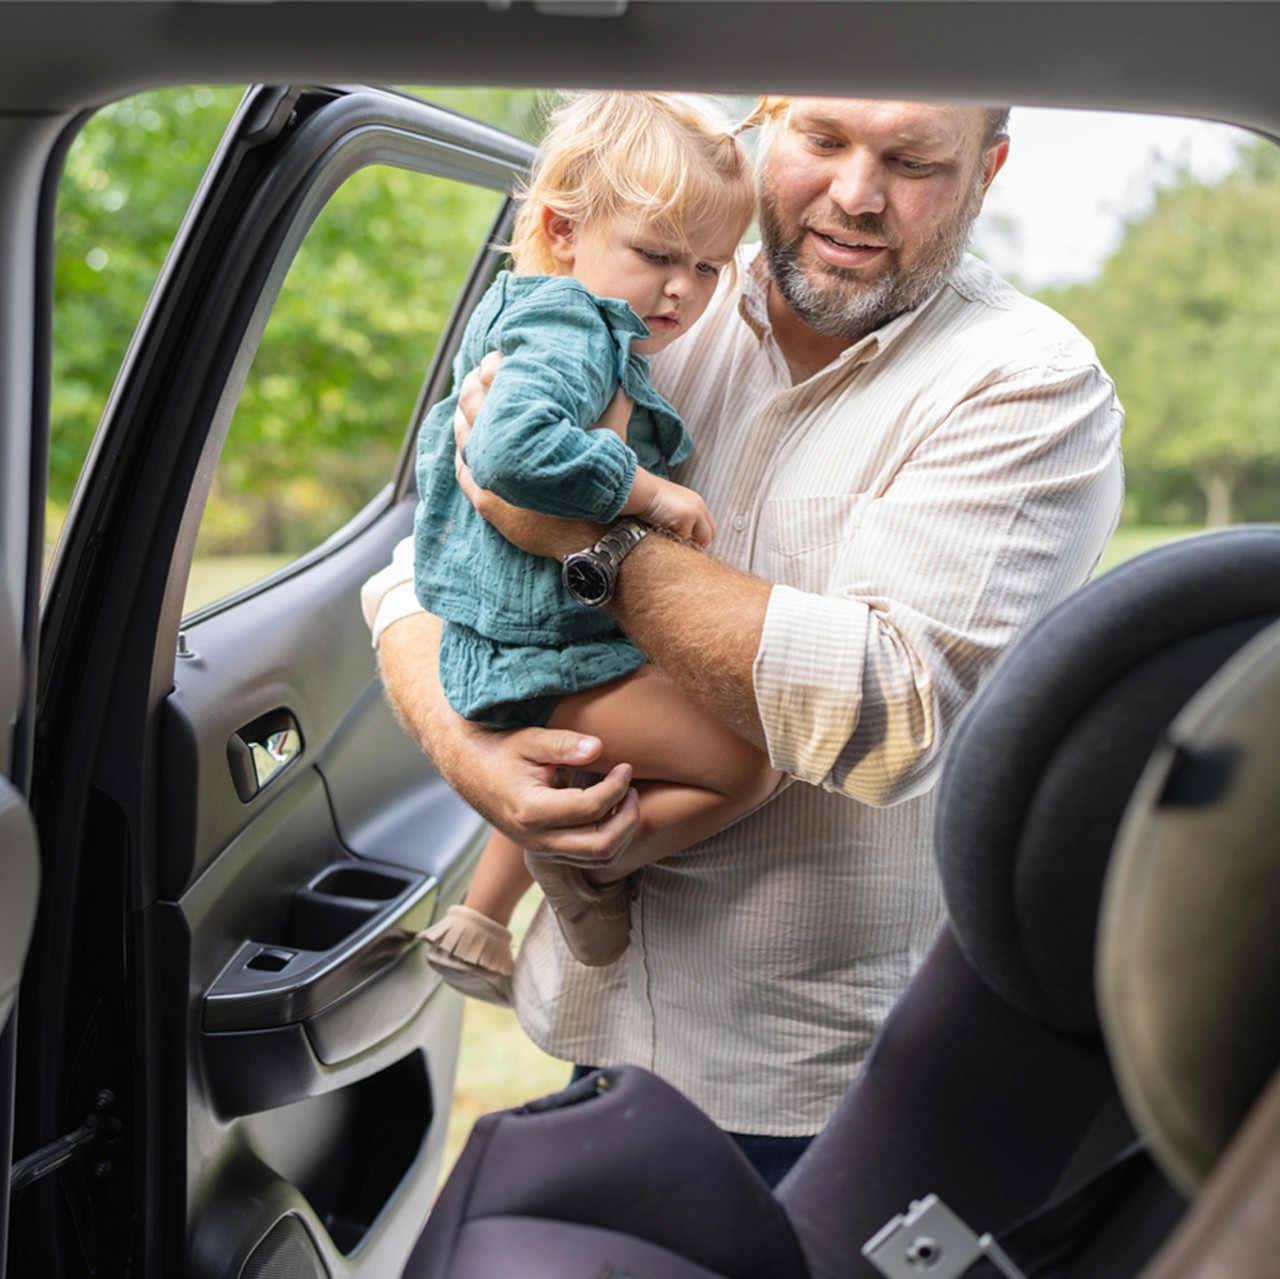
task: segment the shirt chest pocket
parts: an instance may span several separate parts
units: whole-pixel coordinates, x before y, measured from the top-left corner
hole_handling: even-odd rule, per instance
[[[811,592],[821,592],[827,589],[842,552],[858,534],[865,497],[855,494],[767,500],[762,512],[757,569],[767,580]]]

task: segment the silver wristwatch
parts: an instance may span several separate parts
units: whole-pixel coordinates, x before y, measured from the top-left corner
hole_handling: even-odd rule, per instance
[[[647,526],[633,519],[624,519],[614,526],[592,547],[571,554],[564,560],[563,571],[564,585],[573,598],[586,606],[599,607],[607,603],[614,594],[619,568],[623,560],[650,530]]]

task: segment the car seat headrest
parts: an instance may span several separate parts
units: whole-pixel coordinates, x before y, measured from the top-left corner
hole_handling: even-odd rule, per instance
[[[1280,1061],[1280,861],[1280,788],[1275,780],[1280,751],[1280,627],[1272,627],[1252,642],[1205,687],[1178,718],[1145,772],[1124,820],[1105,894],[1099,942],[1099,997],[1103,1023],[1124,1100],[1165,1171],[1188,1195],[1195,1194]]]
[[[1280,613],[1280,527],[1250,526],[1189,538],[1141,555],[1099,578],[1056,608],[1019,642],[975,700],[955,732],[941,782],[936,827],[936,850],[952,927],[965,956],[988,986],[1021,1010],[1063,1030],[1097,1033],[1099,1028],[1093,976],[1097,918],[1103,879],[1125,805],[1161,733],[1187,701],[1229,657]]]

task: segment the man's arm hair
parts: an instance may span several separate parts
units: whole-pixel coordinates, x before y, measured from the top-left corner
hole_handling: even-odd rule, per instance
[[[766,747],[764,730],[756,700],[752,670],[771,590],[770,585],[670,537],[649,536],[624,561],[610,608],[631,640],[693,700],[708,713],[757,747]]]

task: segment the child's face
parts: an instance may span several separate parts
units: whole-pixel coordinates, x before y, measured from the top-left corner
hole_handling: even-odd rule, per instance
[[[602,218],[578,225],[552,214],[546,227],[552,254],[564,273],[572,276],[597,296],[620,299],[628,304],[650,329],[651,337],[632,343],[632,349],[647,356],[661,350],[689,329],[702,314],[715,291],[720,270],[731,260],[739,238],[736,229],[706,228],[690,236],[690,248],[669,239],[637,220]]]

